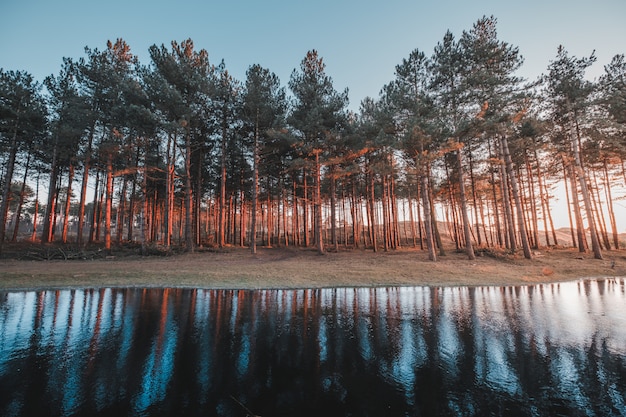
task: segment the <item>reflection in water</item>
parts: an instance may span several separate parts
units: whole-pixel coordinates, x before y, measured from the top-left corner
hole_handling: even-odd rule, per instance
[[[135,415],[244,416],[250,412],[261,416],[318,415],[404,416],[409,415],[577,415],[626,416],[626,296],[623,278],[526,287],[438,288],[403,288],[242,291],[161,289],[109,289],[0,293],[0,416],[48,415]]]

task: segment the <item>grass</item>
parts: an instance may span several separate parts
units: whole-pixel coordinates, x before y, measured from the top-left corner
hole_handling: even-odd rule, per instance
[[[13,258],[0,260],[0,291],[41,289],[120,287],[176,287],[230,289],[354,287],[389,286],[506,286],[556,282],[590,278],[626,276],[626,251],[605,251],[605,260],[596,260],[589,254],[582,254],[573,249],[545,249],[536,252],[532,260],[502,252],[480,251],[476,260],[469,261],[464,253],[451,251],[437,262],[428,261],[426,253],[419,250],[407,249],[385,252],[355,250],[319,255],[315,251],[290,248],[260,249],[255,256],[243,248],[230,248],[220,251],[200,250],[194,253],[143,257],[133,252],[122,252],[116,256],[66,260],[26,260]]]

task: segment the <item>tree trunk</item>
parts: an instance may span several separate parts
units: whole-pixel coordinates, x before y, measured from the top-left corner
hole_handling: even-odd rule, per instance
[[[317,250],[319,254],[324,254],[324,245],[322,231],[322,209],[321,186],[321,168],[319,158],[320,151],[316,149],[315,154],[315,190],[314,221],[315,238]]]
[[[510,187],[509,178],[507,174],[506,163],[502,141],[499,141],[499,145],[501,162],[500,167],[501,185],[502,203],[504,207],[505,223],[505,247],[512,252],[516,252],[517,246],[514,222],[512,210],[512,205],[510,201]]]
[[[417,244],[416,239],[416,232],[413,206],[412,197],[409,190],[407,199],[408,201],[409,219],[410,225],[412,244],[412,248],[416,248]],[[418,193],[418,197],[419,199],[419,195]],[[419,202],[418,205],[419,207]]]
[[[513,196],[517,212],[518,229],[521,239],[524,256],[527,259],[531,259],[532,257],[524,220],[524,214],[521,202],[521,199],[518,185],[517,178],[513,169],[513,165],[509,150],[507,136],[501,136],[501,143],[504,153],[507,174],[510,181]]]
[[[434,198],[432,192],[432,176],[429,169],[428,176],[428,185],[430,210],[432,221],[432,227],[434,235],[434,239],[436,244],[439,249],[439,256],[446,256],[445,248],[444,248],[439,229],[434,203]]]
[[[141,247],[142,255],[147,255],[148,239],[148,209],[147,186],[147,175],[145,163],[144,159],[144,163],[141,188],[142,188],[141,196],[141,220],[140,227],[141,243]]]
[[[612,232],[612,236],[615,249],[619,249],[619,239],[614,208],[613,203],[613,199],[611,189],[611,183],[610,181],[608,167],[606,159],[604,161],[604,172],[606,188],[609,215]]]
[[[490,169],[491,173],[492,190],[493,206],[495,223],[496,231],[496,238],[498,246],[501,247],[505,246],[501,222],[501,218],[498,201],[495,171],[495,169]],[[492,156],[491,140],[489,143],[489,152]]]
[[[381,196],[382,215],[383,233],[384,251],[386,252],[389,250],[390,244],[389,221],[388,198],[388,183],[387,176],[385,173],[382,177],[382,198]]]
[[[259,146],[258,142],[259,136],[259,110],[257,109],[254,137],[253,152],[253,177],[252,190],[251,213],[250,238],[250,249],[253,254],[257,254],[256,241],[257,218],[258,202],[258,187],[259,175],[258,171],[259,157]]]
[[[91,127],[88,137],[88,141],[83,164],[83,173],[79,206],[77,230],[77,239],[76,241],[79,246],[82,245],[84,240],[83,235],[83,231],[85,220],[85,209],[87,194],[87,189],[91,159],[91,155],[94,135],[95,133],[95,121]]]
[[[100,176],[100,170],[97,170],[96,173],[95,185],[94,196],[92,204],[91,222],[90,226],[89,237],[89,243],[93,243],[96,238],[96,226],[99,221],[99,198]]]
[[[577,135],[571,134],[571,142],[574,158],[574,168],[577,175],[580,186],[588,221],[592,244],[592,249],[594,254],[594,258],[599,259],[603,259],[595,224],[593,208],[592,208],[590,196],[581,161],[578,145],[579,139],[578,124],[576,121],[576,131]]]
[[[372,244],[374,253],[378,251],[377,236],[376,230],[377,228],[376,222],[375,207],[375,187],[374,176],[373,172],[370,172],[370,182],[368,204],[369,208],[368,212],[370,213],[369,218],[369,228],[370,240]]]
[[[353,178],[350,182],[351,182],[350,209],[352,224],[352,230],[353,244],[355,248],[359,248],[359,244],[360,238],[358,228],[357,206],[356,183]]]
[[[536,203],[536,199],[533,173],[531,165],[530,160],[527,153],[525,153],[526,170],[528,178],[528,185],[530,206],[530,210],[532,222],[532,227],[533,245],[535,249],[538,249],[539,243],[538,208]]]
[[[543,174],[538,156],[537,150],[535,146],[534,153],[534,158],[537,165],[537,181],[539,189],[539,195],[543,217],[544,230],[544,234],[546,242],[546,246],[550,246],[550,239],[548,217],[548,210],[549,210],[546,187],[544,187],[544,181]],[[559,243],[555,240],[554,244]]]
[[[193,233],[192,208],[193,200],[191,170],[191,136],[189,127],[187,124],[185,135],[185,199],[184,203],[185,207],[185,222],[184,231],[186,250],[194,253],[195,245]]]
[[[463,227],[465,242],[465,249],[469,260],[475,260],[475,255],[472,243],[472,240],[470,228],[470,223],[467,202],[464,180],[461,149],[456,150],[457,167],[459,178],[459,194],[461,207]]]
[[[12,242],[16,242],[19,230],[21,214],[25,197],[26,182],[28,178],[28,173],[30,165],[31,153],[29,150],[27,157],[22,184],[20,192],[19,201],[16,209],[14,227],[13,231]]]
[[[122,178],[122,187],[120,191],[119,198],[118,208],[116,214],[116,242],[119,246],[123,241],[124,225],[126,221],[126,211],[127,207],[126,203],[126,199],[128,183],[128,178],[124,175]]]
[[[11,185],[18,147],[17,138],[18,129],[20,118],[20,111],[21,101],[19,102],[17,113],[17,117],[14,128],[13,134],[11,138],[9,149],[9,157],[7,158],[4,185],[2,192],[2,197],[0,203],[0,253],[2,252],[2,248],[5,238],[6,227],[10,198]]]
[[[35,203],[33,219],[33,228],[31,237],[31,241],[35,241],[36,237],[38,220],[39,206],[39,190],[40,170],[38,168],[37,180],[36,180]]]
[[[469,167],[470,181],[472,192],[472,201],[474,209],[473,211],[475,220],[475,228],[478,247],[482,246],[482,239],[480,231],[480,227],[478,213],[478,205],[476,189],[476,184],[474,176],[473,156],[470,147],[468,147],[468,159]]]
[[[111,252],[111,218],[112,210],[113,188],[113,167],[112,154],[110,150],[107,154],[106,176],[105,209],[105,217],[104,221],[105,227],[105,250],[110,256]]]
[[[52,162],[49,180],[48,193],[48,197],[44,219],[44,222],[41,241],[44,243],[52,242],[53,230],[53,217],[56,209],[55,204],[57,191],[57,186],[58,166],[57,168],[58,139],[55,139],[55,143],[53,149],[53,153]]]
[[[338,250],[338,244],[336,222],[336,184],[336,177],[335,173],[336,167],[333,165],[330,169],[330,194],[331,214],[330,212],[331,220],[331,243],[335,252],[339,251]]]
[[[70,213],[70,208],[72,192],[72,184],[74,176],[74,165],[71,161],[69,167],[68,179],[68,183],[64,211],[64,215],[62,231],[62,242],[67,244],[68,226],[69,219]]]
[[[421,183],[421,190],[422,202],[424,209],[424,224],[426,239],[426,244],[428,252],[428,256],[429,260],[433,261],[437,261],[437,257],[436,250],[433,237],[431,207],[429,194],[429,190],[428,177],[425,175],[421,175],[420,179]]]
[[[303,167],[303,220],[304,246],[308,248],[310,243],[309,234],[309,204],[308,197],[307,174],[307,170]]]
[[[592,187],[592,190],[595,190],[595,197],[593,191],[590,193],[591,195],[593,206],[594,204],[595,213],[597,213],[598,224],[597,225],[599,230],[598,234],[602,236],[602,242],[607,250],[611,249],[609,237],[608,236],[602,200],[600,194],[596,172],[594,169],[593,172],[594,187]]]

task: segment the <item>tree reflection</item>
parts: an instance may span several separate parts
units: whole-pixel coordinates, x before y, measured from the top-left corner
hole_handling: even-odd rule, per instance
[[[259,415],[542,415],[626,415],[626,324],[622,309],[626,298],[623,280],[600,281],[507,288],[348,288],[305,290],[244,290],[118,289],[51,291],[0,294],[0,414],[4,416],[33,415],[245,415],[248,409]]]

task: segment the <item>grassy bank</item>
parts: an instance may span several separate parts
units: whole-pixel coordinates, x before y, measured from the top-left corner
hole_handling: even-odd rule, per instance
[[[28,260],[6,259],[0,260],[0,290],[112,287],[183,287],[244,289],[267,288],[310,288],[360,286],[454,286],[519,285],[565,281],[586,278],[626,276],[626,251],[606,251],[604,260],[594,260],[590,254],[582,254],[574,249],[543,250],[536,252],[532,260],[504,253],[484,252],[475,261],[469,261],[464,253],[451,251],[437,262],[430,262],[423,251],[406,249],[389,252],[377,252],[356,250],[320,255],[311,250],[287,249],[261,249],[255,256],[245,249],[233,248],[218,252],[201,250],[191,254],[143,257],[137,256],[112,257],[90,260]]]

